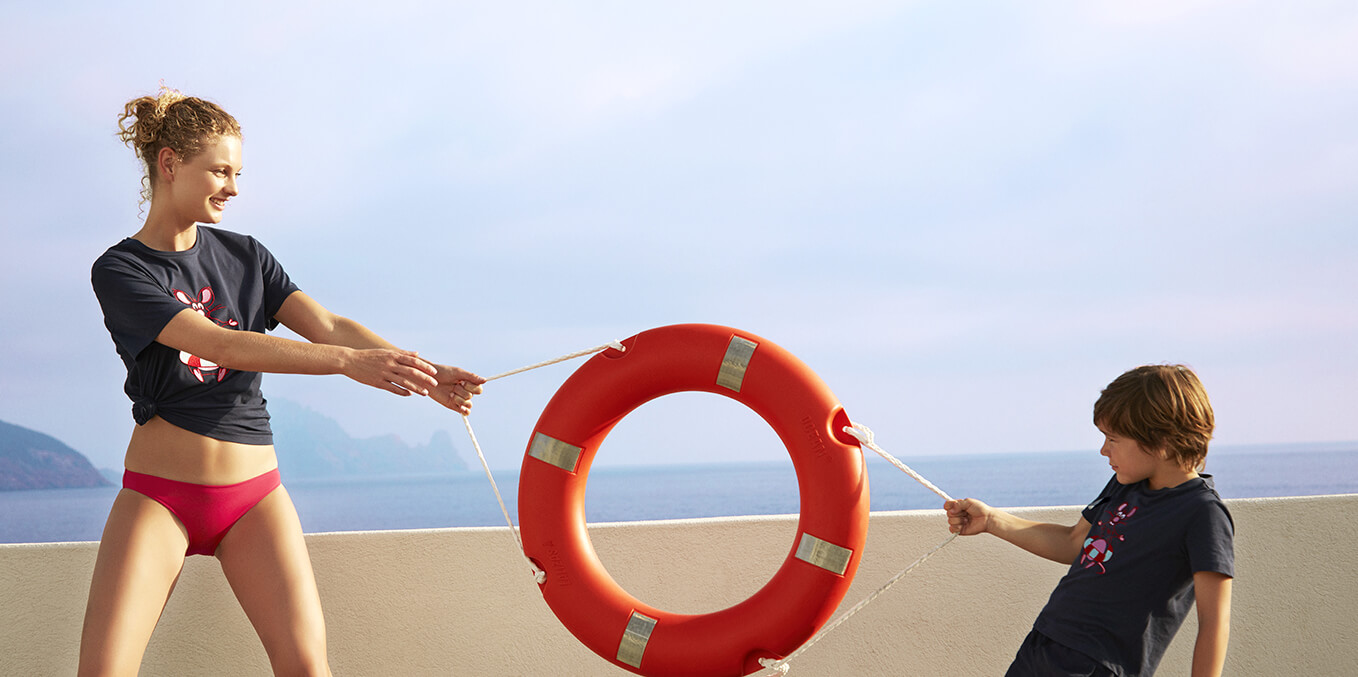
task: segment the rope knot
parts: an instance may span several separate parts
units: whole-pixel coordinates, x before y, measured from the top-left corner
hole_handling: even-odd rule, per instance
[[[790,666],[785,660],[777,660],[765,658],[761,658],[758,662],[763,666],[766,671],[772,671],[784,675],[788,674]]]
[[[875,446],[875,436],[872,430],[863,424],[853,423],[843,428],[844,432],[856,438],[863,444],[871,448]]]

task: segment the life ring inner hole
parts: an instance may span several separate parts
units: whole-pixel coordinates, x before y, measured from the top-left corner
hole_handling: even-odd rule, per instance
[[[591,523],[756,515],[788,515],[785,530],[731,523],[696,522],[662,526],[644,547],[606,527],[590,529],[590,539],[597,555],[614,580],[631,595],[672,613],[699,614],[721,610],[743,601],[766,584],[784,560],[798,533],[799,489],[794,466],[780,438],[758,414],[733,399],[706,392],[678,392],[649,401],[627,415],[610,432],[597,451],[585,490],[585,521]],[[682,459],[666,467],[658,480],[655,465],[639,472],[631,458]],[[674,586],[677,580],[702,581],[700,585]],[[609,566],[611,560],[627,566]],[[713,553],[695,558],[693,553]]]

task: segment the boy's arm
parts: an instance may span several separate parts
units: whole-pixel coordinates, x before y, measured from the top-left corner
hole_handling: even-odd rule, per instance
[[[1220,573],[1204,571],[1194,573],[1194,582],[1198,620],[1198,631],[1193,656],[1192,677],[1218,677],[1222,673],[1230,631],[1230,615],[1232,578]]]
[[[944,507],[948,514],[950,530],[961,535],[989,533],[1036,555],[1067,565],[1072,564],[1079,557],[1091,525],[1082,516],[1075,525],[1069,526],[1031,521],[992,507],[976,499],[946,501]]]

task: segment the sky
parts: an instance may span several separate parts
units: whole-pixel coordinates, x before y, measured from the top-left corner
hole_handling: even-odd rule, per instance
[[[140,225],[138,160],[114,136],[121,105],[164,84],[222,104],[243,126],[245,171],[222,226],[259,237],[313,298],[423,356],[490,375],[684,321],[730,325],[780,344],[811,366],[882,446],[897,456],[1098,449],[1090,408],[1104,384],[1140,363],[1186,363],[1198,371],[1213,398],[1217,446],[1358,440],[1358,8],[1352,2],[1169,0],[1129,3],[930,2],[562,3],[345,2],[123,3],[57,0],[3,5],[0,22],[0,419],[57,436],[103,467],[118,467],[132,424],[119,363],[88,281],[92,261]],[[786,459],[774,432],[740,404],[710,394],[684,393],[649,402],[624,420],[600,450],[596,466]],[[338,420],[355,437],[395,434],[416,444],[445,429],[474,463],[460,418],[422,398],[401,399],[337,376],[268,375],[264,395],[295,401]],[[540,411],[578,362],[493,381],[470,417],[492,468],[517,468]]]

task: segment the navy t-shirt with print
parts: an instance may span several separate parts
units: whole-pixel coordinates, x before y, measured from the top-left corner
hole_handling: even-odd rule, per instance
[[[252,444],[272,444],[272,432],[260,387],[261,373],[235,371],[156,342],[156,338],[173,317],[188,307],[228,329],[261,332],[277,327],[275,316],[287,296],[298,289],[269,251],[252,237],[199,225],[195,245],[186,251],[158,251],[130,237],[111,247],[94,262],[91,281],[117,352],[128,370],[125,391],[133,403],[133,417],[139,425],[158,415],[171,424],[216,439]]]
[[[1061,644],[1095,658],[1120,675],[1151,675],[1194,602],[1193,575],[1197,572],[1215,572],[1234,577],[1233,524],[1229,511],[1215,490],[1211,475],[1204,475],[1172,488],[1151,491],[1147,481],[1122,486],[1114,477],[1082,514],[1091,525],[1080,556],[1055,588],[1033,629]]]

